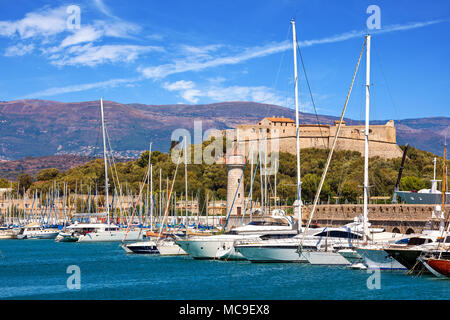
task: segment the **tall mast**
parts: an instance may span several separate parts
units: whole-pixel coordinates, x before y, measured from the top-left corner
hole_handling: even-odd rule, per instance
[[[149,148],[149,153],[147,171],[147,186],[146,205],[146,222],[148,223],[149,207],[149,189],[150,179],[151,161],[151,144],[152,146],[151,142]]]
[[[108,187],[109,183],[108,178],[107,161],[106,146],[106,137],[105,130],[104,117],[103,102],[102,98],[100,99],[101,111],[102,128],[103,142],[104,164],[105,168],[105,201],[107,218],[107,222],[108,226],[110,224],[109,203],[109,196]]]
[[[297,45],[295,24],[295,20],[293,18],[291,21],[293,33],[293,45],[294,67],[295,94],[296,118],[296,149],[297,155],[296,153],[297,161],[297,201],[298,223],[298,229],[300,232],[302,223],[301,222],[302,218],[301,197],[301,184],[300,161],[300,155],[299,132],[299,124],[298,91],[298,87],[297,64]]]
[[[365,121],[365,128],[364,132],[365,136],[365,141],[364,174],[364,219],[363,223],[364,231],[363,240],[366,241],[368,233],[368,211],[369,189],[369,176],[368,172],[369,164],[369,126],[370,88],[370,45],[371,35],[366,35],[366,43],[367,47],[366,56],[366,98]]]
[[[184,157],[185,175],[185,215],[186,227],[188,224],[188,220],[187,222],[188,216],[188,210],[187,206],[188,202],[188,193],[187,174],[187,138],[185,135],[184,140]]]

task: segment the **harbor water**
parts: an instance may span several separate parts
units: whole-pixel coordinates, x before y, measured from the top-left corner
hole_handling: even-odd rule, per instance
[[[0,245],[0,299],[61,299],[68,300],[89,299],[148,299],[171,300],[197,299],[204,300],[260,300],[353,299],[363,300],[372,299],[447,299],[450,295],[450,282],[426,275],[416,276],[408,275],[404,272],[380,272],[379,274],[365,270],[351,270],[345,267],[314,266],[306,264],[255,264],[245,261],[198,261],[187,256],[167,257],[126,254],[118,243],[57,243],[52,240],[1,240]],[[70,266],[79,267],[79,290],[70,285],[73,275]]]

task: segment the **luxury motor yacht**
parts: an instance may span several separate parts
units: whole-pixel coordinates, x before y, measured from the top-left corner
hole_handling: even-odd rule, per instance
[[[127,253],[142,254],[159,254],[158,248],[157,248],[155,240],[148,240],[146,241],[141,241],[128,244],[122,244],[121,246]]]
[[[16,237],[18,239],[55,239],[59,232],[59,230],[55,229],[47,229],[43,227],[39,224],[39,223],[35,222],[27,225],[20,229],[20,230]]]
[[[238,252],[235,252],[234,247],[235,241],[242,240],[251,240],[256,241],[261,240],[261,236],[268,238],[294,237],[297,233],[293,228],[294,224],[292,218],[281,214],[282,215],[273,215],[266,217],[259,221],[253,221],[244,226],[235,228],[228,232],[223,234],[210,236],[194,236],[183,239],[178,237],[175,241],[180,247],[192,257],[196,259],[227,259],[242,260],[246,259]]]
[[[362,240],[363,225],[359,218],[355,217],[354,222],[338,227],[330,228],[326,227],[304,230],[294,237],[287,239],[274,239],[262,240],[253,242],[249,241],[241,241],[235,244],[236,250],[244,256],[248,260],[254,262],[294,262],[305,263],[309,262],[308,257],[312,257],[310,253],[306,256],[300,252],[311,252],[328,250],[332,246],[335,253],[340,250],[353,248],[358,243]],[[376,228],[369,228],[371,234],[381,233],[385,230]],[[337,255],[335,260],[341,260]]]
[[[439,243],[445,243],[445,245],[449,245],[450,241],[450,235],[447,235],[438,230],[433,230],[420,234],[416,234],[403,243],[394,244],[384,249],[384,251],[407,269],[414,272],[426,271],[423,264],[418,261],[419,257],[426,253],[436,249]],[[450,253],[444,253],[446,258],[450,257]]]
[[[78,237],[77,242],[99,242],[124,241],[137,241],[143,238],[143,232],[141,229],[133,230],[129,230],[127,235],[127,230],[120,228],[117,226],[112,224],[96,223],[76,223],[66,227],[66,231],[60,234],[61,237]]]
[[[21,230],[16,229],[12,229],[7,227],[0,227],[0,240],[5,239],[14,239],[16,238],[18,233]]]
[[[187,252],[182,249],[173,239],[162,239],[156,242],[156,246],[158,251],[161,256],[166,256],[183,255],[187,255]]]

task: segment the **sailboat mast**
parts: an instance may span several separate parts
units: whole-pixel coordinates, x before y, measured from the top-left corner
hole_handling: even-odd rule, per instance
[[[295,96],[296,118],[296,147],[297,169],[297,201],[298,223],[298,229],[300,232],[302,223],[301,222],[302,218],[301,197],[301,184],[300,161],[300,155],[299,132],[299,117],[298,94],[298,87],[297,64],[297,45],[295,24],[295,20],[293,18],[291,21],[293,33],[293,45],[294,67]]]
[[[365,120],[365,128],[364,132],[365,136],[364,165],[364,218],[363,225],[364,231],[363,240],[366,241],[368,233],[368,211],[369,189],[369,175],[368,171],[369,167],[369,135],[370,131],[369,127],[370,103],[370,53],[371,35],[366,35],[366,73],[366,97]]]
[[[188,137],[184,136],[184,160],[185,178],[185,211],[186,227],[188,223],[187,221],[188,213],[187,202],[188,204],[188,192],[187,173],[187,138]]]
[[[104,160],[105,172],[105,202],[107,218],[107,222],[108,226],[110,223],[109,204],[109,200],[108,183],[109,185],[108,176],[107,164],[106,145],[106,138],[104,120],[104,119],[103,101],[101,97],[100,101],[101,107],[101,117],[102,125],[103,145]]]

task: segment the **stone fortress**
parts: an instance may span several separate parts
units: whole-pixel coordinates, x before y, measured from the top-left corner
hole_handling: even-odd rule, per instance
[[[222,163],[226,164],[228,173],[227,200],[227,213],[231,213],[228,229],[240,225],[245,208],[244,184],[242,180],[245,159],[253,156],[249,154],[250,146],[254,157],[259,152],[260,142],[267,139],[267,153],[275,151],[288,152],[296,155],[296,128],[294,120],[285,117],[266,117],[256,124],[239,125],[236,129],[219,131],[215,133],[226,137],[234,143],[230,153],[225,156]],[[413,233],[422,231],[426,224],[431,224],[433,229],[438,229],[441,221],[435,217],[435,205],[380,204],[369,204],[369,220],[373,227],[383,228],[389,232]],[[384,159],[401,158],[404,153],[396,143],[396,129],[392,120],[383,125],[370,125],[369,145],[370,157],[378,156]],[[354,218],[363,214],[363,204],[340,204],[334,205],[326,204],[318,206],[314,221],[318,226],[339,226],[353,221]],[[340,121],[335,121],[334,125],[299,125],[300,148],[331,148]],[[338,150],[345,150],[356,151],[364,155],[364,125],[346,126],[343,122],[336,148]],[[302,213],[302,224],[306,224],[312,206],[304,206]],[[254,216],[254,221],[261,217]],[[247,215],[245,222],[249,222]]]
[[[248,156],[249,148],[252,145],[252,152],[256,152],[259,148],[259,142],[267,140],[267,149],[268,153],[273,151],[286,152],[296,154],[296,130],[295,121],[289,118],[279,117],[273,116],[264,118],[256,124],[245,124],[237,126],[235,129],[223,130],[221,134],[228,137],[233,137],[234,141],[237,142],[239,148]],[[396,129],[394,125],[394,121],[390,120],[384,125],[371,125],[369,137],[369,157],[378,156],[385,159],[397,158],[402,157],[403,152],[396,142]],[[335,121],[334,125],[302,124],[299,125],[299,131],[300,149],[309,148],[323,148],[327,149],[331,148],[338,127],[339,121]],[[335,150],[343,150],[356,151],[364,155],[364,125],[357,125],[347,126],[343,121]]]

